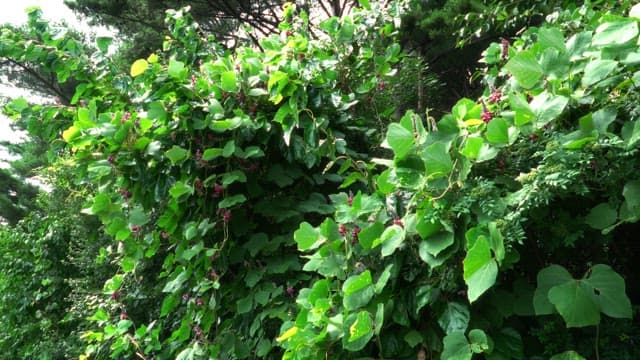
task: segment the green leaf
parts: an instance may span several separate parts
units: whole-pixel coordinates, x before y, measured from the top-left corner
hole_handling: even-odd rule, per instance
[[[237,77],[234,71],[226,71],[221,74],[221,88],[225,91],[234,93],[238,91]]]
[[[114,275],[114,276],[106,281],[103,288],[103,292],[109,294],[113,293],[115,291],[119,290],[124,280],[123,276],[121,275]]]
[[[134,208],[130,210],[129,218],[129,222],[130,224],[142,226],[149,222],[149,218],[146,211],[140,205],[134,207]]]
[[[238,300],[237,299],[236,306],[237,312],[238,314],[242,314],[250,312],[253,306],[253,294],[249,294],[249,295],[245,297]]]
[[[112,43],[113,39],[110,37],[97,37],[96,39],[96,43],[99,50],[104,53],[107,53],[109,47]]]
[[[130,273],[136,268],[137,260],[129,256],[126,256],[120,260],[120,268],[121,266],[123,272],[126,273]]]
[[[370,4],[369,0],[358,0],[361,7],[362,7],[367,10],[371,10]]]
[[[482,110],[482,106],[473,100],[466,98],[462,98],[454,105],[451,112],[457,120],[462,121],[464,120],[479,119],[481,115]]]
[[[187,70],[185,69],[185,65],[183,62],[175,60],[176,59],[171,59],[169,65],[167,69],[167,73],[173,78],[180,80],[184,80],[185,79],[187,74]]]
[[[592,46],[611,46],[624,44],[634,39],[638,36],[638,25],[636,20],[621,20],[620,21],[610,22],[606,22],[598,26],[593,37]]]
[[[256,146],[250,146],[245,149],[244,156],[244,158],[257,158],[264,157],[265,155],[264,151],[260,148]]]
[[[86,130],[94,127],[96,124],[92,121],[91,112],[89,109],[85,108],[78,108],[77,113],[77,121],[73,124],[81,130]]]
[[[350,42],[353,38],[355,30],[355,26],[351,17],[347,15],[341,21],[342,23],[340,29],[339,35],[337,40],[340,43]]]
[[[438,323],[445,332],[447,334],[458,332],[464,333],[469,325],[470,317],[469,309],[467,305],[457,302],[447,302],[444,310],[438,318]]]
[[[26,109],[30,106],[28,102],[25,98],[21,97],[20,97],[11,101],[7,106],[14,111],[15,111],[19,113]]]
[[[352,351],[358,351],[364,348],[373,336],[374,334],[371,316],[367,311],[362,311],[356,314],[354,313],[349,315],[344,322],[344,334],[342,342],[342,347],[347,350]]]
[[[600,321],[600,309],[597,303],[595,302],[590,293],[590,287],[586,286],[581,280],[572,280],[563,284],[552,287],[549,291],[548,298],[566,322],[567,327],[580,327],[598,325]]]
[[[495,118],[488,123],[487,128],[486,137],[488,141],[492,143],[505,144],[509,143],[509,126],[507,122],[502,118]]]
[[[140,75],[145,72],[148,67],[148,63],[146,60],[142,59],[137,59],[131,66],[130,70],[130,74],[132,77],[136,77]]]
[[[183,195],[188,194],[193,195],[194,191],[194,188],[182,182],[178,181],[172,187],[169,191],[170,195],[174,198],[176,199],[182,196]]]
[[[272,348],[272,344],[270,340],[262,338],[257,345],[256,354],[259,358],[264,358],[268,355]]]
[[[545,315],[554,313],[554,308],[548,298],[548,293],[551,288],[558,285],[566,283],[573,280],[573,278],[569,272],[563,267],[558,265],[551,265],[541,270],[537,276],[537,287],[534,294],[534,306],[536,315]]]
[[[536,117],[536,122],[539,127],[544,125],[560,116],[569,102],[569,98],[562,96],[550,94],[546,90],[539,94],[540,95],[535,96],[530,105]]]
[[[469,249],[463,263],[464,275],[464,279],[468,287],[467,295],[470,302],[477,300],[483,293],[494,285],[497,277],[498,269],[496,262],[491,255],[491,251],[489,241],[484,237],[479,237],[476,241],[472,248]]]
[[[538,42],[544,50],[545,49],[551,47],[563,52],[566,51],[564,35],[560,29],[556,27],[544,27],[539,30],[537,35],[538,37]]]
[[[181,351],[176,357],[176,360],[194,360],[196,355],[194,347],[190,346]]]
[[[640,207],[640,180],[632,180],[627,182],[624,186],[623,191],[623,195],[627,203],[630,208],[636,208]]]
[[[585,51],[591,47],[592,37],[592,31],[583,31],[572,36],[567,42],[567,52],[569,56],[570,61],[574,61],[582,58]]]
[[[565,52],[561,52],[554,48],[547,48],[542,54],[540,61],[541,65],[543,69],[544,73],[549,80],[561,79],[565,79],[569,75],[570,65],[569,56]]]
[[[186,159],[188,152],[187,150],[175,145],[173,145],[171,149],[165,152],[165,154],[170,160],[173,165],[174,165]]]
[[[374,332],[376,336],[380,334],[381,331],[384,324],[384,309],[385,307],[383,303],[378,303],[376,312],[374,322],[375,327]]]
[[[345,296],[347,296],[362,290],[372,284],[372,280],[371,275],[368,269],[359,275],[355,275],[348,278],[343,285],[342,290]]]
[[[165,122],[167,120],[168,116],[163,104],[161,101],[154,101],[149,105],[149,109],[147,112],[147,116],[151,119],[156,119],[161,122]]]
[[[416,213],[417,217],[416,230],[421,238],[425,239],[442,230],[443,226],[440,222],[431,218],[429,210],[420,210]]]
[[[344,307],[348,310],[352,310],[367,305],[374,294],[374,289],[372,285],[372,279],[369,269],[358,275],[354,275],[350,277],[343,283],[342,290],[344,295],[343,302]]]
[[[209,161],[214,159],[223,155],[223,149],[219,148],[209,148],[204,151],[202,155],[202,160]]]
[[[446,145],[442,142],[435,142],[435,143],[427,147],[422,154],[425,166],[427,176],[431,179],[448,176],[454,167]]]
[[[599,264],[593,267],[588,278],[583,281],[594,289],[590,293],[598,304],[602,312],[610,317],[619,318],[632,318],[632,309],[630,301],[625,292],[625,284],[624,279],[607,265]]]
[[[104,308],[99,308],[92,316],[88,318],[88,320],[95,321],[105,322],[109,320],[109,316],[108,312],[103,309]]]
[[[236,147],[235,146],[235,141],[233,140],[229,140],[225,145],[222,152],[223,157],[227,158],[231,156],[235,151]]]
[[[268,93],[265,89],[261,88],[253,88],[249,90],[248,95],[251,96],[257,97],[261,96],[265,96],[269,94]]]
[[[165,297],[162,303],[160,317],[163,317],[172,312],[179,303],[178,297],[172,294]]]
[[[404,340],[409,346],[409,347],[413,348],[417,345],[423,342],[424,340],[423,336],[417,331],[415,330],[411,330],[404,336]]]
[[[366,311],[360,311],[358,314],[355,322],[349,326],[349,342],[355,341],[367,335],[372,335],[372,320],[370,314]]]
[[[317,300],[326,299],[329,294],[331,284],[329,280],[325,279],[321,279],[323,280],[316,281],[313,285],[308,294],[307,298],[311,306],[315,306]]]
[[[596,229],[601,230],[605,229],[612,225],[616,222],[618,216],[617,209],[613,208],[610,204],[606,203],[602,203],[593,208],[590,212],[585,219],[585,223]]]
[[[181,289],[183,284],[189,279],[190,275],[189,271],[185,270],[184,267],[176,270],[178,273],[176,277],[166,283],[162,291],[168,293],[177,293]]]
[[[488,223],[488,228],[490,233],[490,237],[489,239],[491,248],[498,263],[501,264],[504,259],[505,255],[504,239],[502,235],[497,227],[495,222]]]
[[[571,351],[567,351],[559,354],[554,355],[549,359],[552,360],[586,360],[585,358],[581,356],[576,352],[572,350]]]
[[[106,212],[110,210],[111,204],[111,198],[107,195],[103,193],[99,193],[94,197],[94,201],[91,210],[92,214],[99,215],[104,212]]]
[[[489,340],[486,334],[483,330],[479,329],[474,329],[469,332],[469,340],[472,352],[475,353],[481,353],[486,352],[490,349]]]
[[[191,247],[191,248],[187,249],[182,253],[181,258],[189,262],[192,258],[201,253],[204,248],[204,245],[202,241],[200,241]]]
[[[317,229],[307,222],[300,223],[299,229],[294,232],[294,239],[298,246],[298,250],[304,251],[314,249],[321,245],[326,240]]]
[[[476,159],[485,140],[481,137],[468,137],[465,145],[460,152],[466,157],[470,159]]]
[[[536,58],[534,53],[529,50],[525,50],[516,54],[515,56],[508,61],[505,67],[515,78],[522,87],[526,89],[530,89],[535,86],[542,76],[543,70]]]
[[[219,202],[218,207],[221,208],[228,208],[238,204],[240,204],[246,201],[247,200],[244,194],[239,194],[227,197],[221,201]]]
[[[407,155],[409,151],[412,147],[414,143],[414,137],[412,133],[401,125],[397,123],[391,123],[387,131],[386,138],[387,142],[394,152],[396,159],[403,159]]]
[[[435,257],[439,255],[442,251],[446,249],[450,246],[454,244],[454,233],[447,231],[441,231],[437,233],[420,242],[419,247],[419,252],[425,251],[431,255]]]
[[[381,257],[385,257],[390,255],[394,253],[396,249],[401,246],[405,238],[405,232],[403,228],[397,225],[392,225],[384,230],[379,239],[382,245],[381,250]],[[377,246],[375,240],[372,248]]]
[[[227,173],[223,173],[221,183],[225,187],[235,182],[246,182],[247,180],[245,173],[239,170],[235,170]]]
[[[532,110],[529,104],[524,97],[516,94],[509,94],[509,101],[510,107],[515,113],[514,122],[516,126],[521,126],[533,121],[536,115]]]
[[[612,60],[607,60],[597,59],[589,62],[586,66],[584,71],[584,75],[581,81],[583,87],[587,87],[592,85],[606,78],[617,66],[619,62]]]
[[[443,341],[444,345],[443,351],[440,357],[441,359],[454,360],[471,360],[473,354],[470,346],[463,332],[454,332],[444,337]]]
[[[385,229],[384,225],[380,222],[375,222],[362,229],[358,236],[358,240],[361,246],[365,249],[371,249],[375,240],[378,239]]]
[[[381,293],[384,289],[391,275],[391,269],[393,268],[393,264],[388,264],[385,268],[382,273],[379,277],[374,286],[374,290],[376,294],[377,294]]]
[[[525,359],[522,339],[518,331],[511,328],[504,328],[499,333],[491,335],[494,341],[494,348],[492,354],[495,353],[496,357],[486,357],[489,359],[514,359],[521,360]]]
[[[414,317],[418,318],[420,314],[420,310],[425,306],[431,302],[434,293],[433,289],[431,285],[422,285],[415,290],[415,305],[413,311]]]
[[[594,127],[600,134],[604,134],[608,132],[608,128],[610,124],[616,120],[617,114],[617,110],[613,107],[607,107],[597,111],[592,114],[593,123]]]

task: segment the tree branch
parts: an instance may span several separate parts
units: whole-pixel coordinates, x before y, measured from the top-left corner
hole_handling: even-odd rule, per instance
[[[40,74],[35,70],[22,63],[10,58],[6,58],[10,63],[22,69],[30,75],[36,78],[39,82],[45,86],[45,88],[51,91],[62,100],[65,105],[70,105],[71,101],[61,90],[57,88],[53,82],[46,79]]]

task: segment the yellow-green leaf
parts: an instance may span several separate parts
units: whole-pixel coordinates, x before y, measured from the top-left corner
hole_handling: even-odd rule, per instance
[[[62,136],[65,141],[69,143],[71,141],[76,138],[80,135],[80,131],[76,126],[72,126],[63,132]]]
[[[276,338],[276,341],[279,342],[283,342],[292,337],[298,332],[298,328],[295,326],[293,326],[293,327],[284,332],[280,337]]]
[[[159,59],[158,55],[154,53],[153,53],[147,58],[147,62],[153,64],[153,63],[157,63]]]

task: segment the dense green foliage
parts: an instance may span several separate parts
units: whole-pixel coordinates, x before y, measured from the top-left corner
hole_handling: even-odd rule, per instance
[[[198,22],[198,30],[205,34],[214,36],[221,45],[232,47],[249,44],[260,47],[259,38],[280,32],[278,26],[283,19],[283,13],[279,8],[286,2],[282,0],[229,0],[225,1],[153,0],[65,0],[65,4],[78,13],[85,15],[92,23],[110,26],[118,30],[121,35],[120,52],[128,59],[143,56],[161,47],[165,30],[165,10],[189,7],[191,16]],[[358,3],[354,0],[319,0],[313,1],[301,0],[291,2],[308,12],[312,8],[315,14],[314,21],[334,16],[339,17],[347,13]]]
[[[547,21],[509,41],[490,43],[482,56],[478,99],[459,98],[449,113],[437,119],[430,117],[422,93],[432,81],[417,58],[403,55],[397,34],[403,2],[360,1],[350,16],[333,17],[312,28],[305,12],[290,4],[284,6],[279,33],[260,39],[260,47],[238,47],[232,50],[204,36],[185,10],[166,12],[169,28],[161,49],[134,61],[124,75],[107,55],[110,39],[98,38],[95,51],[68,36],[42,36],[25,50],[21,38],[4,31],[2,55],[30,59],[50,53],[52,71],[78,84],[66,105],[29,106],[23,98],[7,104],[5,111],[22,122],[35,135],[52,142],[51,194],[43,195],[39,210],[15,227],[2,229],[2,325],[10,330],[0,340],[0,349],[15,358],[79,356],[80,338],[86,345],[81,358],[128,358],[439,359],[632,359],[640,356],[633,344],[640,337],[640,328],[632,321],[640,296],[634,261],[640,251],[633,238],[640,212],[638,88],[640,84],[640,6],[568,6],[548,14]],[[30,24],[45,34],[51,31],[33,10]]]

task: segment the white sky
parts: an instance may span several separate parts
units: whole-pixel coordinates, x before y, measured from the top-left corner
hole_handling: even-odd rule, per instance
[[[75,16],[72,11],[63,4],[63,0],[2,0],[2,10],[0,13],[0,23],[6,23],[8,22],[17,24],[26,22],[27,18],[26,14],[24,10],[29,7],[38,6],[42,9],[44,17],[51,20],[65,19],[70,23],[77,23]]]

